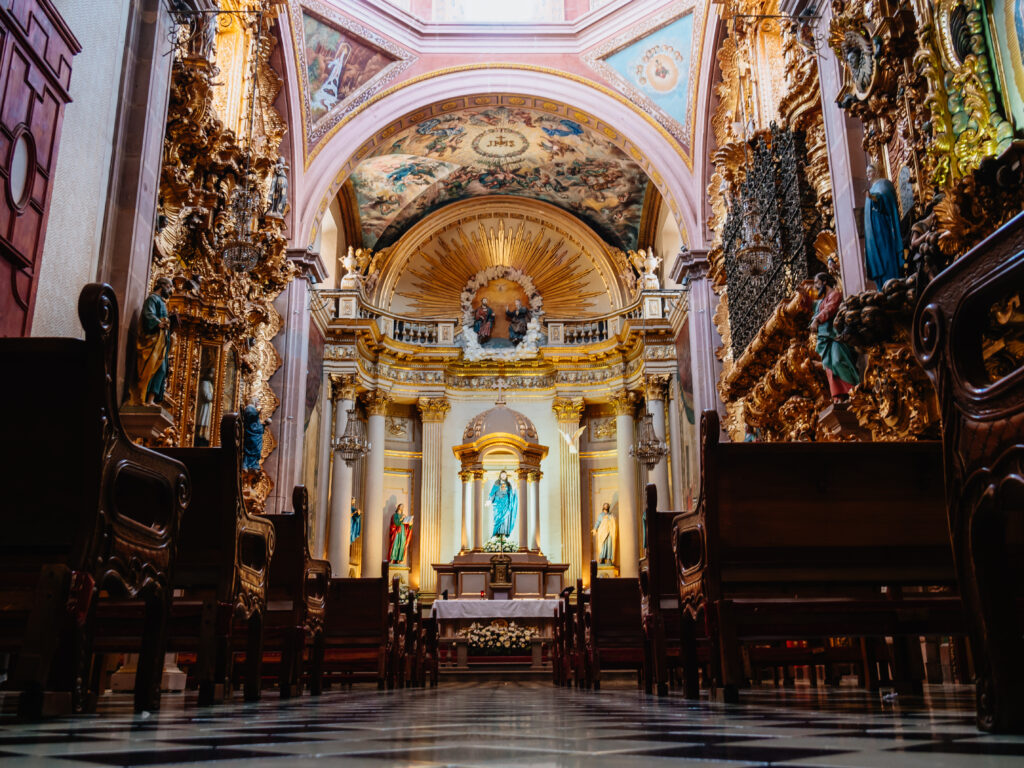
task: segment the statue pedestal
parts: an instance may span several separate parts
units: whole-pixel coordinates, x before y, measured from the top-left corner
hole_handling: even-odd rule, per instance
[[[133,441],[148,446],[161,446],[172,445],[177,442],[173,418],[169,411],[159,405],[124,405],[119,412],[121,422],[126,432]]]
[[[862,441],[871,439],[870,433],[861,427],[855,415],[849,411],[845,404],[832,404],[820,412],[818,419],[819,430],[824,430],[830,440],[843,441],[855,440]]]
[[[551,563],[542,553],[524,552],[503,553],[511,560],[510,573],[511,587],[500,586],[496,588],[491,587],[491,558],[500,553],[482,552],[466,552],[455,556],[451,564],[431,564],[437,573],[437,592],[439,596],[447,589],[450,599],[469,598],[482,599],[518,599],[529,598],[540,599],[557,597],[563,587],[568,564]]]

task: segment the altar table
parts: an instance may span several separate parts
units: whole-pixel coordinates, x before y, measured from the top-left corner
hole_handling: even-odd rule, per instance
[[[529,618],[552,619],[554,611],[558,603],[558,599],[529,599],[507,600],[467,599],[456,600],[435,600],[432,606],[432,615],[439,620],[490,619],[502,618],[511,620]]]

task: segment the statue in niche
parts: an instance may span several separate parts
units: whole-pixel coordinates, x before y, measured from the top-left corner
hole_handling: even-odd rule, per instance
[[[610,509],[610,504],[605,502],[595,522],[593,530],[596,545],[595,549],[597,554],[599,565],[614,565],[614,553],[617,528],[617,522]]]
[[[865,95],[870,88],[874,72],[874,59],[871,45],[867,39],[860,35],[848,34],[842,46],[843,55],[849,69],[854,86],[858,94]]]
[[[144,302],[137,329],[136,350],[136,379],[130,391],[130,402],[139,405],[155,405],[162,402],[169,372],[169,358],[171,319],[168,314],[166,302],[172,294],[173,286],[169,278],[161,277],[156,280],[153,290]]]
[[[389,561],[393,564],[403,564],[405,560],[407,547],[411,536],[413,520],[412,516],[406,516],[404,512],[404,504],[399,503],[392,516],[389,532]]]
[[[515,525],[517,513],[517,494],[508,479],[508,473],[502,469],[489,494],[489,502],[493,511],[492,537],[509,537]]]
[[[880,291],[888,280],[900,277],[903,258],[903,240],[901,232],[897,193],[891,181],[881,176],[877,165],[873,162],[868,165],[867,178],[870,186],[865,198],[864,215],[864,226],[867,272]]]
[[[834,403],[844,402],[848,397],[850,391],[859,383],[860,379],[853,356],[848,347],[837,339],[833,325],[833,321],[842,301],[842,294],[836,289],[834,277],[826,272],[821,272],[814,277],[814,288],[818,298],[814,307],[811,329],[817,333],[816,350],[822,361],[828,381],[831,395]]]
[[[531,318],[531,313],[529,309],[523,305],[521,300],[516,298],[514,308],[506,307],[505,315],[509,322],[509,339],[514,345],[518,345],[526,336],[528,324]]]
[[[288,189],[289,185],[287,174],[288,167],[283,156],[279,156],[274,169],[269,198],[269,205],[265,215],[275,218],[283,218],[288,204]]]
[[[350,511],[351,518],[350,539],[350,543],[354,543],[359,537],[361,533],[361,523],[362,513],[357,507],[356,501],[355,497],[352,497]]]
[[[197,405],[196,433],[195,446],[200,447],[205,447],[210,445],[212,414],[215,389],[214,384],[214,370],[208,366],[202,373],[197,392]]]
[[[263,422],[258,408],[253,404],[249,404],[242,410],[243,429],[244,429],[242,470],[258,471],[261,469],[261,462],[265,428],[271,420]]]
[[[489,305],[487,298],[481,298],[481,303],[474,313],[474,318],[473,329],[478,338],[478,343],[482,345],[487,343],[490,339],[494,328],[495,315],[493,310]]]

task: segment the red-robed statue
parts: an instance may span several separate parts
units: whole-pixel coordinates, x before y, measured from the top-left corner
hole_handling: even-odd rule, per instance
[[[495,316],[493,309],[489,306],[487,298],[485,297],[481,299],[480,306],[474,311],[474,318],[473,329],[478,338],[478,343],[482,345],[490,340],[494,328]]]

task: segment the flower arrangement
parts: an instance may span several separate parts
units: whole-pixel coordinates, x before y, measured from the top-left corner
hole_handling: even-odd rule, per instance
[[[484,548],[484,552],[492,553],[507,552],[518,552],[518,545],[514,542],[510,541],[508,537],[500,534],[490,538],[485,544]]]
[[[502,265],[493,265],[479,272],[471,278],[464,288],[460,296],[461,307],[463,314],[463,328],[460,337],[464,351],[464,357],[466,361],[491,360],[514,361],[534,356],[544,339],[541,326],[541,318],[543,314],[543,302],[530,277],[515,268]],[[516,282],[522,287],[528,298],[531,315],[525,336],[517,346],[510,348],[499,348],[495,349],[482,347],[473,328],[473,312],[472,301],[478,290],[493,280],[503,278]]]
[[[514,622],[504,624],[503,620],[498,620],[487,627],[475,622],[468,629],[460,630],[455,636],[467,639],[470,652],[479,655],[516,655],[530,652],[531,641],[540,636],[537,629],[518,625]]]

